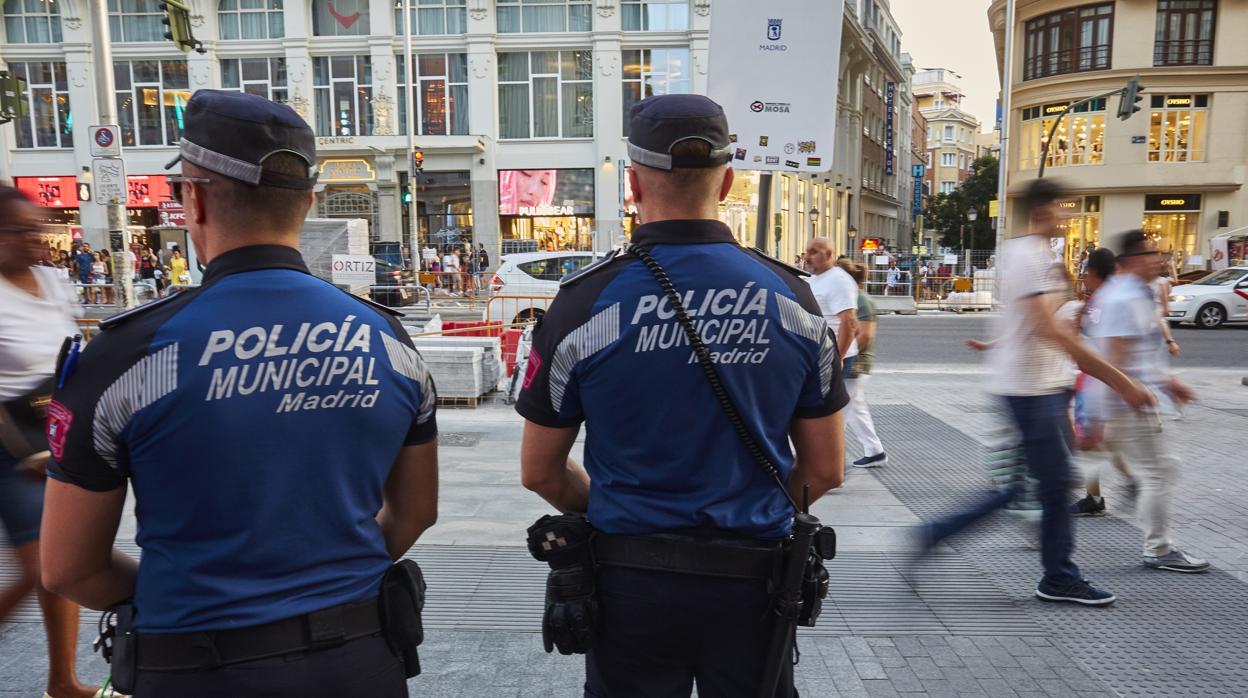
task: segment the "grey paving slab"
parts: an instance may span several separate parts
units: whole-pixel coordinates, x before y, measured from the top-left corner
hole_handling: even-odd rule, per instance
[[[1033,646],[1014,637],[995,640],[1046,693],[1084,691],[1097,692],[1106,684],[1121,695],[1177,695],[1188,690],[1200,695],[1248,695],[1248,653],[1242,652],[1243,628],[1248,626],[1248,587],[1221,570],[1198,576],[1172,575],[1144,569],[1139,564],[1140,531],[1125,520],[1110,517],[1079,523],[1076,559],[1088,576],[1121,596],[1114,608],[1098,609],[1041,604],[1030,597],[1040,573],[1038,553],[1028,546],[1028,534],[1004,517],[999,521],[951,543],[1029,612],[1064,649]],[[877,423],[894,435],[908,435],[889,442],[890,465],[874,474],[915,511],[929,518],[954,511],[985,491],[985,479],[980,443],[921,410],[907,406],[881,406],[874,411]],[[1058,664],[1073,657],[1083,667],[1092,667],[1103,683],[1065,682],[1059,669],[1077,668],[1075,664]],[[941,445],[938,450],[918,446],[924,438]],[[951,658],[932,653],[938,667]]]

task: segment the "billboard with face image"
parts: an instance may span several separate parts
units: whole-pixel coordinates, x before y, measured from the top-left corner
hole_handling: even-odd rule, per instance
[[[594,169],[544,169],[540,170],[499,170],[499,193],[500,215],[536,217],[577,216],[594,215]]]

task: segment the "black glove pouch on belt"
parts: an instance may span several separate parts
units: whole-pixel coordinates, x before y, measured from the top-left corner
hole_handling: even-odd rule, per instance
[[[425,604],[426,586],[421,569],[416,562],[404,559],[394,564],[383,577],[380,596],[380,610],[383,635],[391,649],[404,663],[406,677],[411,678],[420,674],[421,670],[417,648],[424,640],[422,613]]]
[[[543,516],[528,529],[528,549],[536,559],[548,563],[552,570],[548,576],[542,632],[544,646],[548,653],[557,648],[561,654],[582,654],[592,648],[599,629],[600,617],[596,596],[594,563],[591,543],[594,531],[584,515]]]

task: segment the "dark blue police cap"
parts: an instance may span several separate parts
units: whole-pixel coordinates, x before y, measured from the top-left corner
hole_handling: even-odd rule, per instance
[[[721,105],[704,96],[687,94],[652,96],[634,105],[630,111],[630,133],[628,141],[628,154],[634,163],[657,169],[670,171],[675,168],[710,168],[728,163],[732,158],[727,120]],[[709,157],[674,157],[670,154],[676,144],[691,139],[703,140],[712,147]]]
[[[312,190],[316,181],[316,158],[315,137],[311,128],[291,107],[273,102],[260,96],[237,92],[205,89],[196,91],[188,103],[184,115],[183,135],[179,144],[180,154],[165,167],[170,168],[182,159],[204,169],[252,185],[261,185],[300,190]],[[292,153],[308,164],[308,175],[303,177],[265,171],[261,168],[267,158],[278,153]]]

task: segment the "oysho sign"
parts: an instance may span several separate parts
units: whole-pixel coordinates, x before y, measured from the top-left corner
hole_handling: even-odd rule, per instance
[[[1165,195],[1146,195],[1145,200],[1145,211],[1152,212],[1181,211],[1199,211],[1201,207],[1201,194],[1167,194]]]
[[[736,166],[745,170],[826,172],[832,167],[836,119],[827,117],[837,111],[837,83],[825,77],[839,74],[841,31],[827,31],[827,27],[841,27],[844,3],[824,0],[718,0],[712,17],[708,95],[724,107],[732,133]]]

